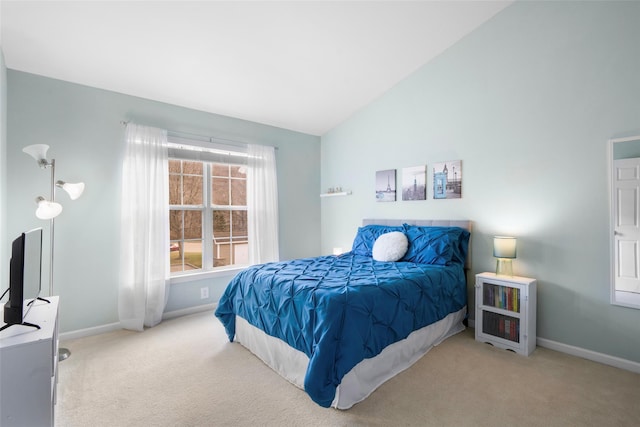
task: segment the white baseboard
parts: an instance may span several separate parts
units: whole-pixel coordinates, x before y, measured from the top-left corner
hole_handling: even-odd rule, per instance
[[[86,337],[110,332],[122,329],[120,322],[110,324],[62,333],[58,336],[61,341]],[[212,303],[173,311],[164,313],[161,319],[165,320],[196,313],[206,311],[212,311],[212,315],[217,307],[217,303]]]
[[[193,314],[205,311],[211,311],[213,317],[213,313],[217,307],[217,303],[211,303],[213,304],[208,304],[192,307],[187,308],[164,313],[161,319],[165,320],[183,316],[186,315]]]
[[[554,350],[582,358],[630,371],[637,373],[640,373],[640,363],[593,351],[578,347],[573,346],[542,338],[537,338],[536,342],[538,346]]]
[[[61,341],[75,339],[90,336],[106,333],[122,329],[122,328],[119,322],[110,324],[78,330],[68,332],[60,333],[59,338]]]
[[[537,346],[546,348],[575,356],[607,365],[637,373],[640,373],[640,363],[593,351],[578,347],[573,346],[543,338],[537,337],[536,342]],[[469,327],[475,329],[475,319],[469,319]]]

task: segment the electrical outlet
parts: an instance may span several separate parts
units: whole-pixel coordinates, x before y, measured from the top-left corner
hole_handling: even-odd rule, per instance
[[[209,298],[209,289],[206,287],[202,287],[200,291],[201,291],[200,295],[201,299],[205,299]]]

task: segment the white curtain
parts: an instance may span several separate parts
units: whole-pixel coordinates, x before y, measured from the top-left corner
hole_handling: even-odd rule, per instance
[[[123,166],[122,178],[120,279],[119,298],[119,317],[122,327],[141,332],[145,326],[152,327],[160,322],[168,297],[169,273],[169,230],[168,163],[167,132],[163,130],[129,123],[126,128],[126,151]]]
[[[274,147],[250,144],[248,148],[247,194],[249,248],[249,264],[256,264],[279,260],[278,223],[278,200],[277,179]]]

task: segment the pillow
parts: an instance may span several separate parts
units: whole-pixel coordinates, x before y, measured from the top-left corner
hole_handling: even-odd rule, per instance
[[[452,261],[460,263],[464,265],[466,261],[468,253],[469,242],[470,238],[470,231],[463,229],[459,229],[459,235],[457,235],[457,244],[453,245],[452,252]]]
[[[404,233],[399,231],[395,231],[383,234],[378,237],[373,245],[372,254],[373,259],[377,261],[389,261],[394,262],[400,260],[406,254],[408,247],[408,240]]]
[[[468,243],[470,235],[468,231],[458,227],[442,227],[412,226],[404,224],[405,232],[409,242],[409,248],[403,260],[416,263],[440,265],[448,265],[455,262],[464,264],[467,255]]]
[[[403,232],[404,230],[403,226],[368,225],[367,226],[359,227],[352,246],[352,252],[358,255],[372,257],[372,249],[375,242],[378,237],[383,234],[395,231]]]

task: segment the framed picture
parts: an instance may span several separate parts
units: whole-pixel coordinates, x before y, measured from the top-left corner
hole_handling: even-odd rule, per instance
[[[390,170],[376,171],[376,200],[379,202],[391,202],[396,201],[396,172],[395,168]]]
[[[422,200],[426,200],[426,165],[422,166],[419,166],[403,168],[402,173],[402,201]]]
[[[462,179],[461,160],[447,162],[435,163],[433,167],[433,199],[450,199],[461,198]]]

